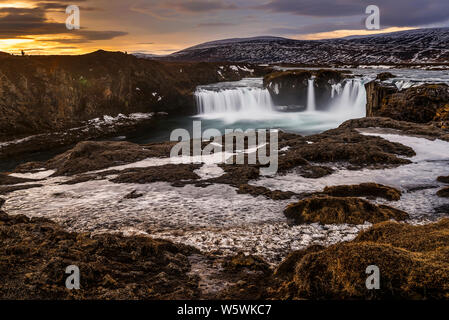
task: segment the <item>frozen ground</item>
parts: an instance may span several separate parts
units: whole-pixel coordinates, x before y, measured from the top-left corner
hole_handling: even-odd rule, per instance
[[[6,198],[5,210],[11,214],[23,214],[50,218],[64,225],[70,230],[99,232],[122,232],[126,234],[145,234],[195,246],[202,250],[226,254],[242,251],[248,253],[259,254],[271,262],[277,262],[292,250],[303,248],[311,244],[329,244],[353,239],[361,229],[369,227],[369,224],[357,226],[345,225],[320,225],[316,224],[295,226],[289,226],[282,212],[286,205],[295,200],[276,201],[244,194],[237,194],[235,188],[225,185],[212,185],[202,188],[189,185],[179,188],[164,182],[145,184],[116,184],[106,180],[94,180],[73,185],[60,185],[67,177],[46,177],[51,172],[41,171],[33,178],[44,178],[43,187],[17,191],[9,194]],[[414,163],[391,169],[351,171],[337,168],[334,174],[318,179],[306,179],[292,173],[287,175],[261,179],[250,183],[274,189],[298,192],[320,191],[326,186],[367,182],[375,182],[400,188],[403,193],[401,200],[387,204],[408,211],[411,217],[409,223],[426,223],[442,216],[444,212],[435,213],[435,208],[449,205],[449,201],[434,195],[441,185],[436,181],[437,175],[449,175],[449,143],[439,140],[430,140],[364,129],[364,134],[378,135],[390,140],[412,147],[418,154],[410,160]],[[197,171],[202,177],[217,176],[223,173],[213,160]],[[135,166],[160,165],[160,159],[148,159],[135,164]],[[126,199],[125,196],[135,190],[143,196],[135,199]],[[120,170],[134,166],[127,165],[113,168]]]

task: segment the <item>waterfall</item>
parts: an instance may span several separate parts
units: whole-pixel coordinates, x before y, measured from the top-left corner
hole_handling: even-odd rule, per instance
[[[314,111],[316,110],[315,95],[314,84],[314,80],[313,78],[308,80],[308,84],[307,103],[307,108],[306,110],[310,112],[310,111]]]
[[[254,87],[238,87],[240,88],[235,88],[219,90],[198,89],[195,93],[198,111],[199,114],[224,113],[271,112],[274,108],[271,96],[267,89]]]
[[[197,116],[206,121],[221,121],[229,125],[236,123],[257,123],[262,127],[272,127],[289,128],[294,130],[316,128],[313,130],[326,130],[334,127],[348,119],[364,117],[366,112],[366,92],[364,86],[365,79],[347,79],[340,83],[331,85],[332,90],[325,93],[317,92],[315,85],[315,78],[308,79],[307,97],[301,97],[302,101],[307,100],[306,113],[298,103],[298,110],[288,108],[292,106],[275,105],[269,90],[265,88],[261,78],[248,78],[234,82],[225,82],[207,85],[199,86],[194,94],[197,107]],[[323,105],[317,105],[318,94],[327,94],[329,97],[321,97],[320,101],[329,101]],[[275,93],[282,94],[282,90],[273,89]]]
[[[360,79],[350,79],[345,81],[342,91],[340,84],[332,87],[332,97],[334,101],[331,106],[330,111],[350,115],[354,117],[361,117],[365,116],[366,110],[365,111],[366,101],[366,91],[364,87],[363,81]]]

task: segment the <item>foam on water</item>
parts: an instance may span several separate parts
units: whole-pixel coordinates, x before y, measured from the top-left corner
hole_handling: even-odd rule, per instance
[[[75,231],[108,232],[122,232],[126,234],[142,234],[192,245],[206,251],[218,251],[226,255],[240,251],[260,255],[274,263],[280,261],[288,252],[315,244],[327,245],[353,239],[359,231],[371,225],[367,223],[359,226],[347,225],[325,225],[313,224],[290,226],[287,222],[282,210],[295,199],[278,201],[237,193],[236,189],[228,185],[212,185],[202,188],[189,185],[179,188],[164,182],[145,184],[118,184],[105,180],[95,180],[72,185],[60,185],[69,177],[50,177],[41,182],[44,187],[15,191],[6,196],[5,210],[10,214],[22,214],[50,218]],[[339,169],[332,175],[318,179],[307,179],[291,173],[281,177],[265,178],[249,183],[275,189],[308,192],[322,190],[325,186],[369,182],[376,182],[400,188],[403,192],[402,200],[388,204],[407,211],[411,216],[410,223],[426,223],[442,216],[432,211],[435,207],[449,204],[449,200],[436,197],[435,193],[441,185],[435,180],[438,175],[447,175],[449,156],[449,142],[390,134],[366,132],[366,134],[376,134],[389,140],[399,142],[414,148],[417,155],[411,159],[414,163],[391,169],[350,171]],[[224,172],[212,161],[196,171],[203,178],[218,176]],[[161,159],[148,159],[142,162],[126,165],[126,167],[161,165]],[[126,195],[134,191],[143,195],[138,199],[125,199]]]
[[[449,143],[441,140],[429,140],[424,138],[414,137],[397,134],[387,134],[377,133],[367,130],[361,132],[368,135],[376,135],[393,142],[397,142],[410,147],[415,150],[416,156],[409,159],[414,163],[393,168],[376,170],[369,169],[357,170],[351,170],[335,168],[336,172],[331,175],[318,179],[306,179],[293,172],[287,175],[261,179],[250,183],[272,189],[297,192],[321,191],[327,186],[358,184],[365,182],[373,182],[399,188],[403,193],[401,200],[394,202],[388,202],[380,199],[376,202],[385,203],[409,212],[413,222],[424,220],[435,220],[445,213],[436,213],[434,209],[449,204],[449,200],[436,196],[436,192],[443,185],[436,181],[437,177],[448,174],[449,162]]]

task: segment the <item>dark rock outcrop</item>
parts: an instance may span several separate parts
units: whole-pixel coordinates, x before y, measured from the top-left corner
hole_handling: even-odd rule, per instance
[[[439,176],[437,179],[437,181],[444,183],[445,183],[449,184],[449,176]]]
[[[5,195],[12,192],[20,190],[24,190],[34,188],[42,187],[42,184],[26,184],[24,185],[3,186],[0,186],[0,195]]]
[[[301,110],[306,108],[307,104],[307,99],[309,80],[313,78],[313,82],[315,89],[315,97],[317,106],[327,106],[330,102],[332,90],[332,85],[340,83],[343,79],[347,78],[349,75],[340,71],[323,69],[316,71],[303,70],[281,71],[270,73],[264,77],[264,86],[269,90],[275,104],[281,106],[291,106],[292,110]]]
[[[0,173],[0,185],[13,185],[21,183],[29,182],[35,180],[30,179],[20,178]]]
[[[277,274],[283,283],[272,289],[271,295],[283,299],[365,299],[446,299],[449,293],[449,265],[447,256],[449,240],[449,219],[444,219],[437,223],[421,226],[414,226],[393,222],[385,222],[378,224],[367,230],[360,233],[353,242],[336,244],[327,248],[312,247],[292,253],[279,267]],[[366,290],[366,280],[368,276],[365,271],[369,265],[376,265],[380,272],[380,289],[374,290]]]
[[[433,139],[437,138],[445,141],[449,141],[449,132],[433,125],[434,124],[421,124],[403,121],[400,121],[389,118],[381,117],[366,117],[368,118],[353,119],[345,122],[338,128],[381,128],[398,130],[402,133],[408,135],[416,135],[424,137],[424,138]]]
[[[237,191],[237,193],[242,194],[249,194],[254,196],[258,196],[261,195],[267,198],[275,200],[282,200],[289,199],[296,195],[294,192],[275,190],[271,190],[261,186],[255,186],[247,184],[242,184]]]
[[[285,216],[296,224],[313,223],[318,222],[322,224],[341,224],[345,223],[352,224],[362,224],[366,222],[377,223],[383,221],[392,219],[401,220],[408,218],[408,214],[400,210],[384,205],[375,205],[363,199],[351,197],[339,198],[341,197],[313,197],[301,200],[299,202],[288,205],[284,211]]]
[[[344,185],[328,187],[325,188],[322,193],[326,194],[333,197],[373,197],[375,198],[380,197],[390,201],[395,201],[399,200],[401,196],[401,192],[395,188],[374,183],[363,183],[358,185]]]
[[[413,87],[399,91],[393,84],[385,84],[377,81],[373,81],[365,85],[367,92],[367,117],[388,117],[396,120],[420,123],[427,123],[432,121],[441,122],[448,121],[448,117],[446,109],[449,109],[449,87],[444,84],[427,84],[416,87]]]
[[[376,78],[377,80],[384,81],[394,77],[396,76],[389,72],[381,72],[383,73],[379,73]]]
[[[449,198],[449,187],[445,187],[441,189],[437,192],[437,194],[440,198],[441,197]]]
[[[126,142],[100,141],[85,141],[79,143],[73,148],[55,157],[44,163],[32,162],[21,165],[16,168],[15,172],[24,172],[43,167],[50,169],[56,170],[55,176],[63,175],[67,176],[92,171],[139,161],[151,157],[168,157],[170,153],[170,148],[175,144],[170,142],[158,144],[156,143],[143,146],[137,144]]]
[[[393,84],[385,84],[378,81],[372,81],[364,85],[365,86],[367,98],[366,113],[366,117],[371,117],[380,116],[381,110],[383,104],[384,98],[394,93],[398,92],[397,87]]]
[[[410,160],[397,157],[396,155],[411,157],[416,153],[410,148],[398,143],[394,143],[378,137],[362,135],[355,130],[342,127],[316,135],[308,136],[307,140],[314,143],[305,143],[298,151],[301,156],[305,159],[312,162],[348,162],[354,167],[364,167],[368,166],[377,167],[382,167],[395,166],[410,163]]]
[[[194,173],[194,170],[199,169],[202,165],[194,164],[166,164],[168,165],[142,168],[133,168],[127,169],[117,172],[118,176],[110,181],[117,183],[135,183],[144,184],[162,181],[173,183],[178,186],[183,186],[187,181],[185,180],[197,180],[201,178],[198,175]]]

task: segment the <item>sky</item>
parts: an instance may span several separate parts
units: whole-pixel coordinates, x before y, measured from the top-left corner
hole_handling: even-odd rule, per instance
[[[277,36],[295,39],[314,40],[431,27],[449,27],[449,0],[252,0],[26,0],[10,1],[0,0],[0,51],[18,54],[22,49],[28,54],[81,54],[101,49],[115,51],[139,52],[157,54],[168,54],[203,42],[228,38],[262,36]],[[377,5],[380,10],[380,30],[366,30],[365,21],[368,16],[365,12],[367,5]],[[66,26],[66,8],[70,5],[77,5],[80,9],[80,29],[69,30]]]

